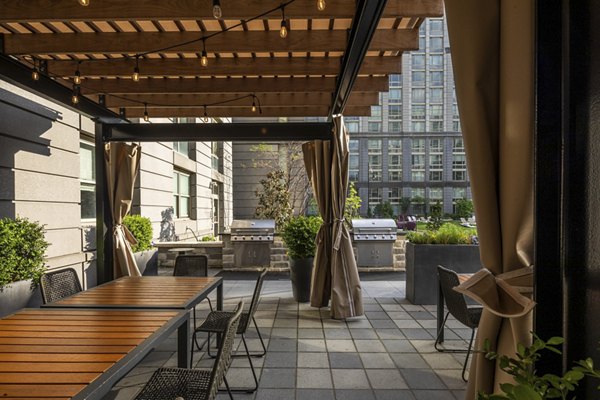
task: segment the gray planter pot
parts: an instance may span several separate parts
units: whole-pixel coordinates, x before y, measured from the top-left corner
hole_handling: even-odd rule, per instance
[[[158,249],[154,249],[150,250],[134,253],[134,257],[136,261],[138,267],[143,276],[154,276],[158,275]]]
[[[299,302],[310,302],[311,281],[314,262],[314,258],[309,258],[296,260],[290,259],[290,279],[291,277],[293,295],[294,299]]]
[[[414,304],[424,304],[426,305],[437,304],[438,287],[437,270],[437,266],[440,265],[453,270],[459,273],[473,273],[481,269],[481,265],[478,245],[416,245],[407,241],[406,246],[406,296],[409,301]]]
[[[22,308],[38,308],[42,304],[41,293],[38,285],[34,288],[32,288],[31,280],[25,280],[12,283],[4,288],[0,289],[0,318],[10,314]]]

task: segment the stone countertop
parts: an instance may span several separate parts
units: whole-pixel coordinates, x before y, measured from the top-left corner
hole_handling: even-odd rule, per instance
[[[163,248],[201,248],[212,247],[214,248],[219,247],[223,247],[223,241],[207,241],[203,242],[187,241],[179,241],[177,242],[155,242],[153,246],[160,249]]]

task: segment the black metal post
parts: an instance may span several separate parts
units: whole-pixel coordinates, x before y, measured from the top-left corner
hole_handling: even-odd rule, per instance
[[[113,280],[113,253],[112,236],[113,224],[108,199],[108,187],[106,177],[106,171],[104,151],[105,139],[109,134],[110,128],[98,121],[95,126],[95,149],[96,183],[96,259],[97,279],[98,285]]]

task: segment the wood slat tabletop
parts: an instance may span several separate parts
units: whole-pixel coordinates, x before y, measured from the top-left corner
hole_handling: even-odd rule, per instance
[[[151,350],[155,342],[176,329],[183,321],[187,321],[187,312],[161,310],[154,311],[136,310],[26,309],[0,320],[0,399],[21,398],[91,398],[109,382],[113,382]]]
[[[188,277],[154,276],[133,277],[127,276],[104,284],[55,302],[44,305],[44,307],[70,307],[135,308],[148,308],[188,309],[203,299],[216,287],[222,284],[222,277]]]

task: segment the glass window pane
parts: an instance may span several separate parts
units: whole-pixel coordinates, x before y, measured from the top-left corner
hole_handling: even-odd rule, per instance
[[[188,196],[190,192],[190,179],[189,175],[183,174],[179,174],[179,194],[183,195]]]
[[[415,71],[413,72],[412,73],[412,81],[413,85],[421,86],[424,85],[425,81],[425,72],[423,71]]]
[[[432,52],[442,52],[443,50],[443,38],[439,37],[431,37],[430,40],[430,46],[429,50]]]
[[[180,197],[179,200],[180,204],[179,205],[179,213],[178,217],[180,218],[184,218],[189,216],[189,197]]]
[[[417,102],[418,103],[424,103],[425,101],[425,89],[423,88],[419,88],[415,89],[412,89],[412,99],[413,103]]]
[[[80,192],[81,196],[81,219],[92,219],[96,217],[96,201],[95,186],[82,184]]]
[[[80,145],[80,179],[82,180],[95,182],[95,159],[94,146],[82,142]]]
[[[431,88],[430,91],[430,102],[435,103],[442,102],[443,100],[443,89],[439,88]]]

